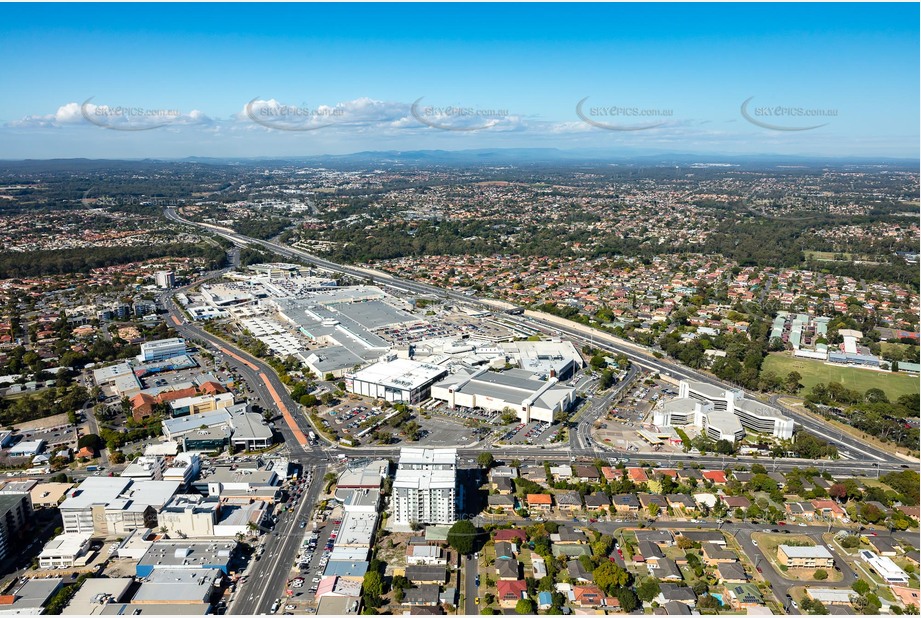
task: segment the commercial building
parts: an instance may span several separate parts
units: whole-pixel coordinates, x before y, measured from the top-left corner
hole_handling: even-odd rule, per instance
[[[38,615],[43,613],[46,605],[63,585],[63,578],[43,578],[27,579],[10,594],[0,596],[0,615]]]
[[[30,495],[26,493],[0,493],[0,560],[4,559],[11,553],[12,549],[20,543],[25,532],[29,528],[33,512]]]
[[[76,592],[62,613],[64,615],[92,616],[105,614],[107,609],[127,600],[128,594],[134,582],[134,578],[126,577],[120,578],[88,578]]]
[[[703,429],[707,437],[717,441],[722,440],[734,442],[744,437],[745,432],[738,417],[726,410],[717,410],[711,402],[681,397],[658,404],[653,413],[653,424],[660,427],[693,426]]]
[[[397,524],[409,525],[414,523],[435,524],[451,524],[456,521],[457,501],[457,449],[438,449],[402,448],[392,489],[394,520]]]
[[[214,395],[209,394],[189,397],[185,397],[170,402],[171,414],[174,418],[179,417],[199,414],[227,408],[234,405],[234,395],[231,393],[219,393]]]
[[[429,398],[432,385],[447,374],[447,370],[442,367],[406,359],[397,358],[393,355],[389,355],[379,362],[345,377],[346,390],[364,396],[381,399],[392,402],[400,402],[415,404]]]
[[[161,528],[165,528],[167,534],[173,538],[206,538],[215,536],[214,526],[217,521],[220,505],[218,497],[207,497],[196,494],[177,494],[167,503],[158,515],[158,522]]]
[[[10,457],[33,457],[39,454],[43,451],[46,444],[44,440],[38,440],[22,441],[10,448],[8,452]]]
[[[793,546],[780,544],[777,548],[777,557],[780,564],[792,568],[807,568],[816,569],[820,568],[825,569],[834,567],[834,562],[833,557],[829,550],[824,546]]]
[[[724,389],[707,383],[686,380],[682,380],[679,385],[678,399],[688,399],[699,402],[705,407],[709,404],[714,411],[735,414],[744,429],[770,435],[782,439],[789,439],[793,436],[794,423],[792,419],[781,414],[777,409],[752,399],[747,399],[742,391]],[[728,418],[724,415],[713,415],[716,422],[713,424],[723,436],[735,433],[730,425],[726,425]]]
[[[220,586],[224,574],[220,569],[205,567],[190,568],[158,567],[148,574],[131,600],[132,605],[149,606],[148,613],[157,614],[161,605],[183,605],[188,604],[193,606],[210,605],[210,600],[216,588]]]
[[[221,451],[232,442],[236,448],[244,450],[256,450],[269,447],[273,442],[273,432],[260,415],[249,412],[247,403],[240,403],[219,410],[163,420],[163,434],[166,439],[182,442],[186,451]]]
[[[196,571],[202,569],[217,569],[225,574],[229,574],[229,566],[237,546],[237,541],[228,539],[203,541],[175,540],[155,540],[136,566],[136,577],[147,578],[157,569],[162,569]]]
[[[171,271],[158,271],[155,276],[155,281],[158,288],[165,289],[169,289],[175,287],[175,274]]]
[[[584,366],[581,354],[571,341],[555,340],[529,341],[525,340],[499,343],[501,349],[523,370],[533,373],[565,380]]]
[[[70,533],[88,533],[101,537],[123,535],[139,528],[157,528],[157,515],[180,487],[180,483],[172,481],[139,480],[117,477],[89,477],[76,488],[70,491],[59,507],[63,519],[64,531]]]
[[[142,363],[159,361],[178,356],[186,355],[186,344],[183,338],[172,338],[142,343],[140,353],[137,358]]]
[[[65,497],[67,491],[74,486],[70,483],[39,483],[30,490],[30,496],[33,508],[56,508]]]
[[[539,375],[522,369],[515,369],[499,372],[491,371],[485,368],[470,374],[462,372],[450,376],[432,386],[431,394],[434,399],[445,402],[451,407],[477,408],[496,413],[501,412],[507,408],[515,411],[521,422],[540,421],[552,423],[556,413],[568,410],[574,402],[575,389],[561,385],[555,376],[545,380]]]
[[[41,569],[71,568],[78,565],[78,560],[85,555],[90,546],[92,535],[88,532],[82,533],[64,533],[48,541],[39,555],[39,565]]]

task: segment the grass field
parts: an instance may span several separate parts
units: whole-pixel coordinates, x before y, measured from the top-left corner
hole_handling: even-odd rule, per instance
[[[802,375],[801,383],[804,387],[799,394],[806,395],[816,383],[841,382],[845,387],[863,392],[871,388],[881,388],[892,401],[904,394],[919,393],[919,377],[911,375],[862,369],[851,367],[830,365],[818,360],[799,358],[794,357],[787,353],[770,353],[764,360],[762,371],[771,371],[782,377],[795,370]]]

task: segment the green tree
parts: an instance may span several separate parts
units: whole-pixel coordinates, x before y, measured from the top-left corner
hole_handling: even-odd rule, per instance
[[[477,529],[471,521],[464,519],[454,523],[449,530],[447,537],[447,543],[460,554],[468,554],[473,552],[477,535]]]
[[[609,594],[613,593],[616,589],[627,586],[631,583],[632,577],[630,573],[613,562],[606,561],[593,570],[593,577],[596,584]]]
[[[530,599],[523,599],[518,600],[516,604],[515,609],[516,613],[521,615],[536,614],[536,609],[534,601]]]
[[[645,602],[651,602],[660,592],[660,586],[658,580],[649,576],[643,580],[636,588],[636,592],[639,599]]]
[[[817,569],[813,575],[814,579],[820,581],[828,579],[828,572],[823,569]]]
[[[486,451],[479,454],[476,459],[478,465],[482,468],[490,469],[494,464],[495,460],[491,452]]]
[[[852,584],[852,588],[857,594],[862,596],[867,594],[870,589],[869,585],[865,580],[859,579]]]
[[[380,572],[376,571],[368,570],[364,576],[362,589],[363,593],[366,598],[379,599],[383,594],[383,582]]]

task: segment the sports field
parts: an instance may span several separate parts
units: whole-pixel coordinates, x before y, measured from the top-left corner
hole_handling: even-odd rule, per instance
[[[816,383],[838,382],[851,389],[863,392],[871,388],[881,388],[892,401],[902,395],[919,392],[919,377],[915,375],[868,370],[851,367],[830,365],[818,360],[800,358],[796,358],[787,353],[771,353],[765,358],[761,372],[771,371],[783,378],[791,371],[798,371],[802,376],[800,382],[804,387],[799,394],[806,395]]]

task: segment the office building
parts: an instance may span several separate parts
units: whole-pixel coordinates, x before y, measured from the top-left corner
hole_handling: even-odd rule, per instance
[[[711,404],[714,411],[727,412],[735,415],[745,430],[771,435],[780,439],[789,439],[793,436],[794,420],[780,413],[777,409],[753,399],[747,399],[742,391],[725,389],[703,382],[682,380],[679,385],[678,399],[691,399],[704,405]],[[722,433],[730,433],[732,429],[726,426]],[[726,419],[725,415],[717,418]]]
[[[77,562],[86,555],[91,543],[91,533],[64,533],[48,541],[39,555],[39,567],[43,569],[71,568],[75,566],[83,566]]]
[[[158,271],[155,276],[156,286],[162,289],[169,289],[175,287],[175,274],[171,271]]]
[[[392,489],[394,518],[396,523],[406,525],[414,523],[435,524],[450,524],[456,522],[457,500],[457,449],[440,449],[402,448]]]
[[[65,533],[91,533],[95,536],[121,536],[139,528],[157,528],[157,514],[180,487],[180,483],[172,481],[136,480],[118,477],[88,477],[76,488],[68,492],[68,496],[60,506]]]
[[[141,351],[137,358],[141,363],[154,362],[187,354],[185,340],[179,337],[148,342],[141,344]]]

